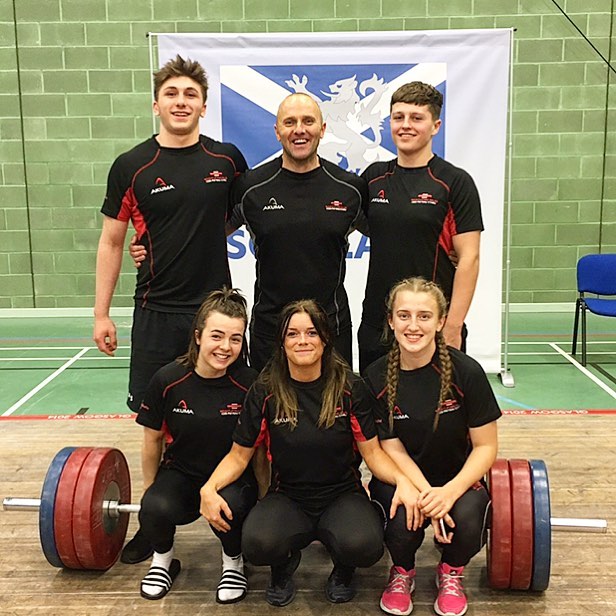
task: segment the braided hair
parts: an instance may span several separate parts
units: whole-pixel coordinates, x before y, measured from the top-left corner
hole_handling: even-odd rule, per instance
[[[386,304],[388,323],[393,317],[393,308],[398,293],[402,291],[409,291],[415,293],[426,293],[434,299],[437,305],[439,319],[445,317],[447,313],[447,305],[445,297],[438,285],[421,277],[413,277],[402,280],[394,285],[389,294]],[[392,342],[388,357],[386,379],[387,402],[389,413],[389,420],[390,428],[393,428],[393,419],[397,396],[400,370],[400,346],[393,337],[390,326],[386,326],[384,336]],[[441,369],[440,376],[440,388],[438,401],[435,411],[433,430],[435,431],[438,425],[439,414],[452,388],[453,368],[451,357],[442,332],[438,331],[435,340],[438,352]]]

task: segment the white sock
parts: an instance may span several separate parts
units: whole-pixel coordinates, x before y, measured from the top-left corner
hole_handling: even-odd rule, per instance
[[[173,547],[168,552],[162,553],[154,552],[150,568],[155,567],[161,567],[167,571],[169,571],[171,563],[173,559],[174,550]],[[150,595],[157,595],[161,590],[160,586],[156,585],[144,584],[142,583],[141,587],[144,593]]]
[[[247,593],[247,581],[244,574],[243,557],[241,553],[235,557],[231,557],[227,555],[222,551],[222,573],[221,580],[217,589],[217,597],[219,602],[226,603],[232,602],[241,598]]]
[[[223,550],[222,555],[222,570],[229,570],[227,569],[243,572],[243,556],[241,553],[234,557],[228,556]]]

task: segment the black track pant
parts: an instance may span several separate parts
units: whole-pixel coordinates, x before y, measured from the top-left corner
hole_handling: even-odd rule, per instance
[[[193,314],[159,312],[135,306],[131,334],[131,353],[129,373],[129,388],[127,404],[133,412],[138,412],[144,395],[151,379],[157,370],[187,351],[192,331]]]
[[[270,493],[256,505],[247,518],[243,528],[242,549],[245,557],[255,565],[275,565],[284,563],[291,553],[302,549],[316,539],[325,545],[334,563],[354,567],[368,567],[376,563],[383,555],[383,529],[379,514],[364,493],[347,493],[336,498],[318,515],[308,515],[297,502],[280,493]]]
[[[200,496],[199,491],[204,483],[175,469],[160,468],[154,482],[145,493],[142,499],[139,520],[143,533],[157,552],[164,553],[171,549],[177,525],[189,524],[199,518]],[[225,533],[212,529],[214,533],[221,541],[225,554],[236,557],[241,551],[242,524],[248,513],[257,501],[257,486],[252,472],[247,472],[238,480],[220,491],[220,495],[226,500],[233,513],[233,520],[229,521],[232,529]]]
[[[484,486],[479,484],[467,491],[457,500],[450,511],[450,515],[456,524],[451,544],[443,544],[442,562],[455,567],[465,566],[481,549],[485,543],[487,518],[490,502],[489,496]],[[386,515],[385,541],[394,564],[408,570],[415,568],[415,555],[424,540],[425,528],[431,524],[428,518],[423,527],[415,531],[410,531],[406,528],[405,507],[399,507],[393,519],[387,519],[395,488],[373,477],[369,486],[372,499],[381,505]]]

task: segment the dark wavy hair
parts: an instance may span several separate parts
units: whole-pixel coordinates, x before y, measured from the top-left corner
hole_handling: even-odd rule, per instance
[[[309,299],[301,299],[286,305],[281,312],[276,335],[274,352],[268,363],[257,379],[274,398],[276,410],[276,419],[287,419],[293,429],[297,424],[297,395],[291,383],[288,361],[284,348],[284,344],[290,321],[295,314],[304,313],[309,316],[324,346],[324,350],[321,362],[321,375],[324,380],[324,388],[318,426],[328,428],[334,424],[336,408],[340,406],[347,383],[348,365],[335,349],[333,343],[333,336],[326,313],[316,301]]]
[[[190,58],[184,59],[178,54],[175,58],[170,60],[158,70],[153,73],[154,95],[154,99],[158,101],[158,95],[164,83],[169,79],[175,77],[187,77],[199,84],[203,97],[204,104],[207,101],[208,83],[206,72],[199,62],[191,60]]]

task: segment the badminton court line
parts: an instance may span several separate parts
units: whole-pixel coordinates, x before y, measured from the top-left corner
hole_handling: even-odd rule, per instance
[[[549,343],[551,347],[564,357],[577,368],[586,376],[589,378],[613,398],[616,399],[616,392],[613,390],[606,384],[588,370],[567,353],[563,350],[555,343]]]
[[[74,356],[24,396],[2,414],[2,417],[9,416],[19,408],[39,391],[60,374],[83,356],[83,355],[94,347],[84,347],[81,351]]]

